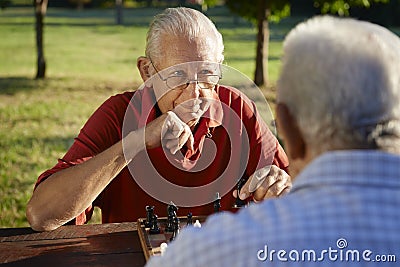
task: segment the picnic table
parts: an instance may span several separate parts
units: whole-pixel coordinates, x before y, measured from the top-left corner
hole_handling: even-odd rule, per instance
[[[54,266],[56,267],[69,266],[117,266],[121,267],[126,266],[144,266],[146,261],[143,252],[139,238],[137,228],[136,222],[128,222],[126,223],[96,224],[75,226],[76,225],[69,225],[63,226],[53,231],[45,232],[36,232],[29,228],[4,228],[0,229],[0,266]]]

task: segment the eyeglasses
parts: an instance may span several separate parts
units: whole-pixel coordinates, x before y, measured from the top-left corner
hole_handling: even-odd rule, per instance
[[[216,85],[222,77],[220,75],[210,74],[206,74],[210,70],[203,70],[197,74],[197,79],[190,79],[184,71],[180,70],[175,71],[174,74],[165,78],[161,76],[161,75],[157,69],[154,65],[150,58],[150,62],[161,80],[166,83],[167,87],[170,89],[178,90],[182,90],[188,87],[190,83],[195,82],[201,89],[212,90],[214,89]]]

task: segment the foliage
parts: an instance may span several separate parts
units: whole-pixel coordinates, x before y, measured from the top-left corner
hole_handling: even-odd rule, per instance
[[[255,24],[256,24],[257,20],[257,13],[260,5],[255,4],[254,1],[242,0],[226,0],[225,2],[227,7],[233,12]],[[267,9],[270,11],[269,15],[268,20],[277,22],[281,19],[290,15],[290,9],[289,0],[258,0],[257,3],[261,1],[265,1]]]
[[[341,16],[347,16],[349,15],[349,11],[351,7],[359,6],[366,7],[370,7],[372,3],[387,3],[391,0],[314,0],[314,6],[319,9],[320,9],[322,13],[328,13],[337,14]]]
[[[12,1],[10,0],[0,0],[0,8],[3,9],[4,9],[12,4]]]

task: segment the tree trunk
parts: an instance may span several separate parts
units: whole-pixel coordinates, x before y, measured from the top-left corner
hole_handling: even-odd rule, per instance
[[[77,9],[78,11],[82,11],[84,8],[84,0],[77,0]]]
[[[254,81],[257,86],[261,86],[268,83],[268,56],[269,34],[268,15],[269,11],[267,8],[265,0],[259,0],[257,19],[257,26],[258,30],[257,37],[256,63],[256,65]]]
[[[123,5],[123,0],[115,0],[116,14],[116,24],[118,25],[122,25],[123,23],[123,17],[122,13]]]
[[[37,58],[37,70],[36,79],[41,79],[45,78],[46,64],[45,58],[44,56],[43,33],[43,27],[44,25],[43,20],[46,13],[47,8],[48,0],[34,0],[35,14],[36,24],[35,22],[36,36]]]

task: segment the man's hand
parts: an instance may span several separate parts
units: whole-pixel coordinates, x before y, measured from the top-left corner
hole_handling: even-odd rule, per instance
[[[161,135],[162,137],[162,145],[168,149],[169,149],[172,154],[175,154],[179,150],[186,144],[189,150],[193,150],[194,138],[190,129],[188,125],[180,120],[177,115],[173,112],[169,111],[166,119],[163,126]]]
[[[148,124],[144,130],[146,148],[154,148],[162,145],[168,149],[169,149],[172,154],[174,154],[186,144],[189,150],[193,150],[193,146],[194,140],[192,133],[188,125],[181,120],[173,111],[169,111]]]
[[[275,165],[270,165],[272,166],[267,166],[258,170],[249,178],[240,191],[239,198],[243,200],[247,199],[252,193],[255,203],[269,198],[282,196],[290,191],[292,185],[290,176],[286,172]],[[237,190],[234,190],[233,195],[237,198]]]

